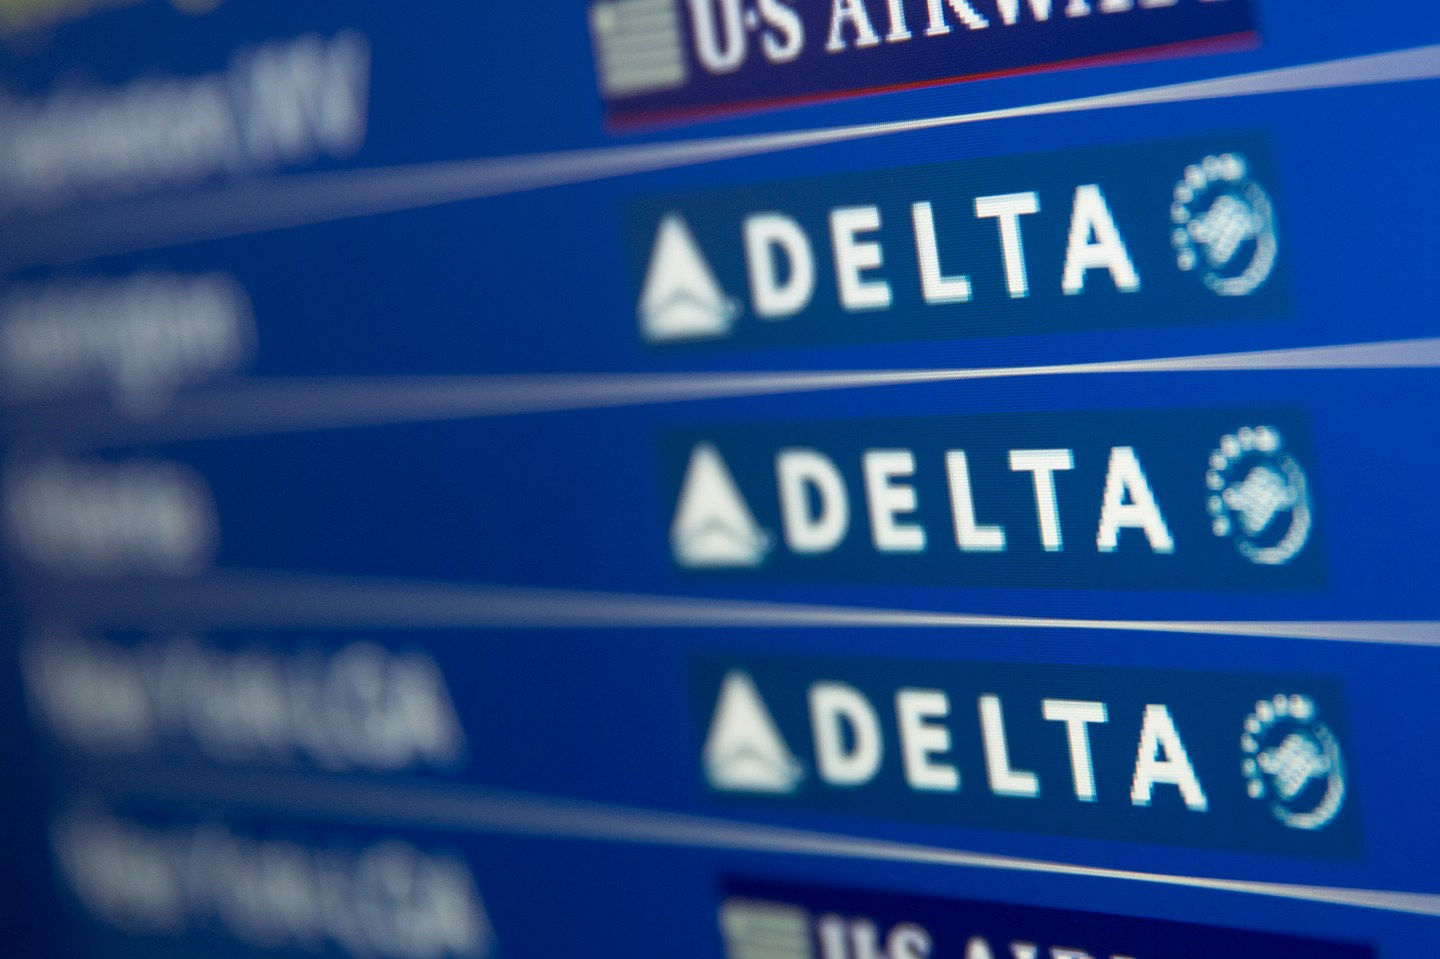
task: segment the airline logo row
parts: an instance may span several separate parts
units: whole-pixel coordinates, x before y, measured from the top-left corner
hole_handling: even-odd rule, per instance
[[[589,18],[599,84],[614,119],[741,108],[770,102],[815,99],[871,90],[936,83],[1044,68],[1162,48],[1172,52],[1183,44],[1247,34],[1255,29],[1249,0],[814,0],[591,0]]]
[[[1291,411],[1269,410],[1259,416],[1223,411],[1078,412],[724,427],[661,434],[659,451],[670,513],[669,544],[676,565],[694,574],[750,579],[894,582],[942,585],[1093,588],[1284,589],[1319,587],[1326,577],[1316,521],[1317,495],[1304,464],[1310,459],[1303,419]]]
[[[706,656],[694,662],[693,680],[703,733],[699,750],[703,775],[716,798],[747,805],[1049,834],[1291,854],[1359,855],[1360,841],[1340,694],[1324,679],[1035,665]]]
[[[1304,957],[1308,959],[1367,959],[1375,954],[1369,947],[1195,924],[1039,907],[766,882],[726,881],[718,919],[727,959],[1163,959],[1187,957]]]
[[[1014,158],[976,160],[638,200],[627,209],[627,229],[640,333],[650,345],[779,345],[990,335],[1205,322],[1274,314],[1287,308],[1270,154],[1262,138],[1231,135],[1218,150],[1214,142],[1155,143]]]

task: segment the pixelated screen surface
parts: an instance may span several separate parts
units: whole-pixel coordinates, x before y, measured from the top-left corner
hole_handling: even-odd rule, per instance
[[[1440,942],[1433,689],[1440,674],[1435,418],[1440,347],[1434,286],[1440,16],[1429,5],[1249,0],[576,0],[560,4],[287,4],[269,0],[0,0],[0,539],[5,554],[0,753],[8,768],[0,849],[7,956],[385,959],[686,955],[719,959],[1136,959],[1433,957]]]

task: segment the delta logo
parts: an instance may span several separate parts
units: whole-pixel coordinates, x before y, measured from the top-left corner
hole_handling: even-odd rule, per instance
[[[742,109],[771,103],[800,101],[1126,58],[1140,52],[1188,53],[1221,40],[1240,41],[1254,34],[1254,20],[1248,0],[815,0],[593,0],[587,10],[598,84],[614,121]]]
[[[676,566],[690,573],[752,578],[950,585],[1106,588],[1250,589],[1313,587],[1324,582],[1317,540],[1315,499],[1302,420],[1283,411],[1247,422],[1239,413],[1032,414],[712,429],[698,439],[688,432],[665,436],[660,444],[674,504],[669,523],[669,549]]]
[[[1304,957],[1308,959],[1373,959],[1373,950],[1363,946],[1163,920],[870,890],[829,888],[781,882],[734,879],[724,881],[718,917],[726,959],[1181,959],[1199,957]]]
[[[1342,712],[1333,683],[1313,678],[1192,675],[1136,670],[936,663],[705,659],[696,674],[700,702],[710,704],[700,756],[705,783],[716,797],[833,812],[941,822],[956,825],[1177,844],[1346,855],[1357,845]]]
[[[1227,137],[1225,149],[1187,142],[997,160],[989,159],[638,201],[628,211],[632,273],[636,279],[636,316],[641,339],[651,347],[763,346],[1011,334],[1092,328],[1208,322],[1274,314],[1287,306],[1268,148],[1259,138]]]

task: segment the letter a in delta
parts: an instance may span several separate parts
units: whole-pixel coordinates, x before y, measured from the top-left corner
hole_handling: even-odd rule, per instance
[[[648,342],[661,342],[719,337],[726,335],[741,309],[734,299],[726,295],[701,253],[689,228],[680,216],[672,213],[664,217],[657,231],[639,304],[639,316],[643,335]]]
[[[804,777],[803,768],[790,752],[749,675],[736,669],[727,674],[722,685],[703,751],[705,775],[713,788],[728,791],[780,794],[792,793]]]
[[[757,524],[717,449],[711,443],[700,443],[694,447],[687,467],[670,532],[672,552],[679,565],[694,568],[739,568],[759,566],[771,546],[772,537]]]

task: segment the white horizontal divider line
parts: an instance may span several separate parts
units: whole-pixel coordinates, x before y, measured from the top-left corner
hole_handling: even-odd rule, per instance
[[[73,261],[99,256],[407,210],[809,147],[1008,119],[1190,101],[1425,80],[1440,77],[1440,44],[1140,89],[1035,104],[924,118],[762,134],[728,136],[280,177],[225,186],[174,197],[134,201],[40,218],[0,237],[0,258],[16,266]]]
[[[600,374],[572,374],[329,378],[242,381],[185,395],[167,412],[152,420],[135,420],[112,414],[90,420],[62,410],[13,418],[11,428],[62,442],[110,444],[171,441],[622,407],[835,390],[1047,376],[1147,373],[1440,368],[1440,339],[1432,338],[1160,358],[1040,365],[940,369]]]
[[[519,629],[806,628],[1038,629],[1151,632],[1181,635],[1280,638],[1428,647],[1440,646],[1440,621],[1235,621],[1099,619],[977,614],[758,601],[367,579],[230,572],[172,585],[48,592],[56,614],[84,625],[102,628],[514,628]]]
[[[146,775],[130,793],[168,801],[176,799],[289,812],[426,829],[735,851],[881,861],[1120,881],[1258,896],[1428,916],[1440,916],[1440,894],[1229,879],[1131,870],[1015,857],[774,826],[717,818],[474,787],[401,785],[293,777],[268,779],[252,776],[172,777]]]

